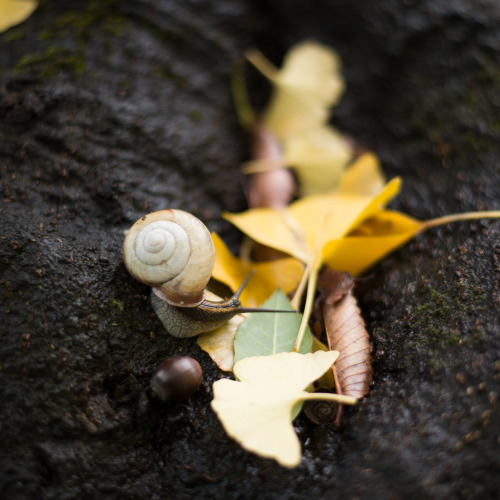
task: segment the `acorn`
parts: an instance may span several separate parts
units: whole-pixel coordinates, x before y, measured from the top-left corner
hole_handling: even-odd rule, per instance
[[[202,369],[197,360],[187,356],[176,356],[165,360],[157,366],[153,373],[150,383],[152,394],[163,402],[181,402],[186,400],[197,390],[201,383],[203,375]]]

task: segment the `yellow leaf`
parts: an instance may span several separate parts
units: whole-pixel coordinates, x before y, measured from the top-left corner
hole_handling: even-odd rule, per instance
[[[286,55],[281,70],[277,70],[263,55],[255,51],[248,54],[248,58],[266,77],[270,79],[274,87],[272,97],[264,115],[264,121],[270,130],[280,138],[324,125],[327,121],[329,116],[328,108],[337,102],[344,89],[344,81],[340,73],[340,59],[334,50],[317,43],[308,41],[295,45]]]
[[[301,194],[306,195],[320,192],[324,192],[333,188],[340,177],[344,168],[352,158],[352,149],[346,140],[332,128],[326,126],[305,131],[301,134],[284,139],[283,147],[284,151],[284,163],[292,167],[298,176]]]
[[[254,269],[256,273],[247,284],[240,296],[241,304],[247,307],[258,307],[273,294],[276,289],[281,288],[284,294],[294,290],[300,280],[303,273],[303,267],[296,259],[288,258],[265,262],[244,261],[233,256],[217,234],[212,233],[215,249],[215,264],[212,276],[225,284],[235,291]]]
[[[323,262],[333,269],[348,272],[354,275],[358,275],[373,265],[385,256],[409,240],[425,227],[424,223],[400,213],[388,211],[382,211],[355,228],[357,229],[345,238],[328,241],[323,248]]]
[[[292,425],[292,409],[298,402],[308,399],[325,399],[336,400],[345,404],[356,404],[356,399],[332,394],[312,393],[304,391],[307,387],[329,369],[338,356],[338,351],[318,351],[312,354],[282,353],[269,356],[262,356],[246,358],[235,364],[234,371],[240,382],[224,379],[213,383],[214,399],[211,405],[221,421],[228,435],[235,439],[246,449],[262,456],[272,458],[284,467],[295,467],[300,464],[301,456],[300,444]]]
[[[38,0],[0,0],[0,32],[6,31],[7,29],[20,23],[27,19],[38,6]]]
[[[264,117],[264,123],[277,137],[283,140],[286,137],[297,136],[311,129],[323,126],[327,121],[329,117],[329,113],[328,109],[324,107],[322,103],[301,91],[291,88],[283,87],[276,90],[275,91],[270,102],[267,107]]]
[[[249,314],[240,314],[235,316],[224,325],[211,332],[200,335],[197,341],[201,348],[208,353],[221,370],[230,371],[233,369],[234,359],[234,338],[239,327]]]
[[[327,108],[337,102],[344,89],[344,81],[340,74],[341,64],[339,56],[333,49],[312,41],[306,41],[296,45],[287,53],[281,69],[275,77],[275,82],[280,85],[285,85],[305,92],[315,98]]]
[[[308,196],[300,199],[281,211],[267,208],[254,209],[238,214],[225,213],[224,217],[257,242],[284,252],[306,263],[311,261],[319,236],[326,242],[344,237],[366,219],[375,214],[399,192],[401,182],[399,178],[395,178],[376,194],[364,194],[367,189],[375,186],[376,172],[373,167],[373,162],[363,161],[354,165],[354,175],[350,168],[344,175],[339,187],[328,194]],[[364,171],[372,180],[359,192],[352,188],[350,178],[361,176]],[[342,180],[347,176],[347,181]]]
[[[341,179],[338,186],[339,190],[345,193],[353,193],[363,195],[375,195],[382,190],[386,182],[385,176],[381,169],[379,161],[375,154],[371,153],[364,153],[346,170]]]
[[[344,88],[344,82],[340,74],[340,60],[337,54],[331,49],[313,42],[304,42],[293,47],[286,56],[281,70],[277,71],[271,78],[274,88],[273,94],[264,116],[265,123],[278,137],[282,138],[290,134],[297,134],[303,131],[320,126],[326,123],[329,114],[328,110],[339,98]]]
[[[390,181],[376,196],[347,193],[339,189],[327,195],[314,195],[305,197],[290,205],[288,211],[289,215],[303,231],[309,255],[313,253],[319,235],[323,230],[323,242],[343,237],[363,221],[378,211],[394,197],[399,193],[401,181],[398,177]]]
[[[263,126],[280,141],[284,153],[281,167],[285,164],[294,170],[298,177],[302,195],[323,192],[333,188],[341,173],[352,157],[352,149],[348,142],[331,127],[327,125],[330,113],[330,107],[337,102],[344,89],[344,81],[340,72],[340,59],[334,50],[317,43],[308,41],[292,47],[284,59],[282,68],[278,70],[259,52],[253,51],[247,54],[248,59],[273,83],[272,96],[263,115]],[[273,162],[261,162],[245,166],[253,169],[273,168]]]

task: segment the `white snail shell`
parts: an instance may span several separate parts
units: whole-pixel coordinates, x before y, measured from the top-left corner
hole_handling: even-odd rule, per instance
[[[211,276],[215,261],[215,248],[209,231],[201,221],[192,215],[181,210],[170,209],[151,213],[143,217],[134,224],[126,236],[123,249],[125,265],[132,276],[139,281],[153,287],[158,287],[163,293],[165,299],[172,305],[187,307],[194,307],[203,301],[205,288]]]

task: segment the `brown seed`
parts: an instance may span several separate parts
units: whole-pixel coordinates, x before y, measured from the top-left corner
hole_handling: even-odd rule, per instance
[[[152,394],[164,402],[168,401],[181,402],[189,398],[198,388],[202,380],[203,374],[200,364],[193,358],[186,356],[175,356],[164,361],[158,365],[154,372],[150,382]]]

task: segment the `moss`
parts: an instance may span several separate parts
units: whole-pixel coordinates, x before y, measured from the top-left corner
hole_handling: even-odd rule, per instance
[[[86,51],[88,41],[95,37],[96,29],[100,36],[107,36],[116,37],[124,34],[129,24],[128,20],[116,12],[117,1],[103,2],[91,1],[85,11],[68,10],[54,20],[51,25],[42,29],[38,34],[41,50],[38,52],[22,56],[15,66],[15,72],[19,73],[24,70],[29,70],[41,77],[52,77],[62,72],[73,74],[79,76],[85,71]],[[61,47],[74,47],[74,49],[62,49]]]
[[[473,317],[479,317],[482,310],[486,310],[489,306],[488,296],[478,287],[464,285],[458,282],[448,288],[438,289],[428,288],[428,300],[415,306],[413,312],[408,320],[408,326],[413,333],[405,339],[404,348],[404,358],[409,363],[413,363],[425,351],[426,367],[432,371],[438,371],[446,368],[446,354],[454,353],[463,348],[463,341],[471,345],[480,345],[484,340],[485,331],[477,323],[473,325],[466,319],[469,314]],[[464,314],[461,321],[457,323],[456,310],[461,310]]]
[[[43,53],[23,56],[17,63],[15,69],[16,75],[26,68],[33,70],[41,77],[52,77],[63,71],[71,72],[77,75],[81,75],[85,68],[85,61],[83,55],[72,54],[62,49],[52,46]]]
[[[116,311],[117,310],[121,313],[123,313],[124,309],[124,305],[122,301],[116,299],[112,299],[108,302],[108,306],[110,310],[112,313]]]
[[[7,43],[10,42],[16,41],[22,39],[26,34],[24,25],[20,27],[14,28],[8,30],[3,36],[3,41]]]
[[[188,114],[191,120],[197,123],[198,123],[202,120],[203,116],[201,111],[197,109],[191,109]]]

